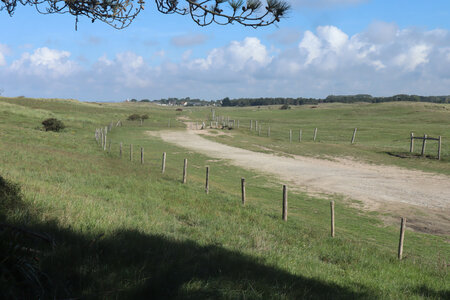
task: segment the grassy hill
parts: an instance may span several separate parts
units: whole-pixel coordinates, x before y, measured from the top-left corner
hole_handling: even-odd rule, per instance
[[[303,298],[394,298],[398,299],[449,298],[448,266],[450,255],[448,236],[437,236],[406,231],[403,261],[397,261],[398,227],[385,225],[377,214],[358,211],[336,197],[336,238],[329,237],[329,200],[298,193],[289,193],[289,220],[281,221],[281,187],[275,179],[250,172],[174,146],[148,135],[146,131],[168,129],[169,118],[172,130],[182,130],[183,124],[174,120],[179,116],[201,119],[209,116],[209,108],[186,110],[182,112],[149,104],[122,103],[118,104],[83,103],[72,100],[12,98],[0,98],[0,175],[5,179],[0,217],[3,250],[1,289],[19,298],[39,296],[43,298],[162,298],[298,299]],[[220,138],[224,143],[259,143],[291,153],[311,155],[355,154],[378,163],[393,163],[448,174],[449,147],[445,148],[442,162],[415,158],[414,166],[386,153],[385,149],[402,153],[407,152],[410,119],[405,117],[403,127],[398,125],[399,117],[413,111],[413,117],[425,133],[448,135],[448,106],[440,105],[442,111],[431,105],[384,104],[382,105],[334,105],[316,110],[321,117],[311,116],[307,108],[294,109],[283,114],[279,110],[221,109],[218,113],[245,120],[256,119],[273,124],[271,140],[243,130],[236,132],[236,140]],[[291,126],[301,124],[304,132],[319,127],[319,143],[305,142],[305,149],[291,146],[283,135]],[[93,137],[95,129],[121,119],[123,127],[114,127],[108,138],[111,142],[111,152],[102,150]],[[60,133],[42,131],[40,123],[47,117],[60,118],[68,127]],[[363,127],[357,118],[363,118],[366,122],[356,145],[347,145],[354,127]],[[246,177],[248,202],[244,208],[240,202],[240,177]],[[124,120],[133,113],[147,114],[151,117],[142,124]],[[211,191],[207,196],[204,191],[205,165],[211,168]],[[181,184],[183,158],[189,158],[188,184]],[[167,152],[166,173],[160,174],[162,152]],[[145,150],[144,165],[139,162],[139,150],[142,146]],[[390,135],[378,131],[372,127],[390,128]],[[129,144],[134,148],[133,162],[129,160]],[[119,142],[124,144],[123,157],[119,156]],[[317,148],[325,143],[333,144],[326,150]],[[21,192],[8,188],[15,184],[21,187]],[[336,118],[345,118],[347,127],[338,122]]]

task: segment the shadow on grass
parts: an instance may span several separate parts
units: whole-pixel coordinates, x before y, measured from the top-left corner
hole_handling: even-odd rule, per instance
[[[203,246],[191,241],[179,241],[162,236],[145,234],[135,230],[120,230],[106,236],[76,233],[71,230],[59,227],[56,222],[39,222],[32,210],[16,197],[17,203],[21,210],[28,210],[26,222],[19,222],[11,225],[46,236],[44,233],[49,233],[57,244],[51,248],[30,242],[26,246],[39,251],[30,253],[25,259],[37,261],[35,274],[38,278],[29,285],[25,273],[18,276],[13,274],[9,282],[2,282],[5,288],[9,288],[9,298],[33,298],[118,299],[270,299],[276,298],[293,299],[321,299],[378,298],[376,291],[372,291],[363,286],[355,286],[351,289],[334,284],[293,274],[268,265],[261,259],[253,257],[215,245]],[[0,221],[8,222],[7,213],[16,208],[9,202],[9,208],[0,211]],[[15,272],[15,268],[5,269],[4,261],[0,261],[1,272]],[[419,290],[416,292],[442,296],[432,291]],[[12,283],[17,286],[11,288]]]

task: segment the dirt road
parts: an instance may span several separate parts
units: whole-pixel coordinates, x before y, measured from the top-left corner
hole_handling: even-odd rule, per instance
[[[391,212],[404,211],[407,206],[411,210],[418,207],[426,208],[430,214],[425,218],[417,221],[419,227],[428,227],[424,231],[450,231],[450,176],[438,175],[391,166],[385,166],[371,165],[347,159],[325,160],[299,156],[292,158],[263,153],[255,152],[222,144],[206,139],[199,135],[202,131],[189,130],[187,131],[164,131],[157,133],[163,140],[214,158],[219,158],[228,160],[230,164],[260,172],[264,172],[278,177],[288,185],[297,187],[308,192],[345,195],[345,197],[362,201],[368,209],[386,210],[383,206],[389,206]],[[403,203],[408,206],[398,205]]]

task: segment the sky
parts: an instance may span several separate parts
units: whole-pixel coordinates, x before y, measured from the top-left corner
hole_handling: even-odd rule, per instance
[[[208,100],[245,97],[325,97],[329,95],[370,94],[374,96],[389,96],[397,94],[450,95],[450,0],[291,0],[292,10],[276,25],[254,29],[235,24],[223,26],[217,25],[199,27],[187,16],[161,14],[156,10],[154,2],[147,2],[145,8],[128,28],[117,30],[101,22],[91,23],[88,19],[80,17],[76,31],[74,17],[68,14],[58,15],[41,15],[32,7],[18,6],[12,18],[4,11],[0,11],[0,89],[3,96],[13,97],[18,96],[50,98],[67,98],[85,101],[122,101],[126,99],[197,98]]]

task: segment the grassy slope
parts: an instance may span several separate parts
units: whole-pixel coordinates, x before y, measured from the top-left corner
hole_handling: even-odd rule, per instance
[[[289,110],[280,110],[279,106],[236,108],[216,108],[216,115],[228,117],[240,120],[240,130],[234,130],[234,138],[220,137],[221,142],[250,149],[256,151],[265,151],[270,150],[292,154],[327,157],[332,156],[349,156],[372,163],[394,165],[439,173],[450,174],[450,104],[408,103],[401,102],[396,103],[369,104],[365,103],[357,104],[330,104],[315,106],[305,106],[293,107]],[[415,140],[415,155],[409,155],[410,132],[418,136],[425,134],[432,137],[442,136],[443,142],[441,162],[434,160],[437,154],[437,142],[428,140],[426,149],[427,159],[420,158],[421,141]],[[192,109],[186,113],[193,119],[209,119],[211,115],[210,109]],[[255,131],[249,131],[250,120],[258,120],[262,125],[261,136]],[[358,128],[355,145],[350,144],[354,127]],[[293,129],[293,144],[289,143],[289,129]],[[313,133],[316,126],[318,130],[316,142],[312,141]],[[302,129],[302,143],[298,142],[299,129]],[[267,130],[270,125],[271,131],[271,137],[267,138]],[[263,146],[266,150],[262,150],[259,146]]]
[[[52,100],[0,99],[0,175],[22,185],[28,211],[0,212],[8,222],[52,233],[58,243],[55,253],[41,259],[42,267],[53,280],[53,286],[59,296],[113,297],[130,298],[152,295],[161,298],[173,297],[186,298],[343,298],[355,297],[376,298],[443,298],[449,295],[448,270],[449,246],[443,237],[407,232],[405,244],[405,259],[400,262],[396,260],[398,228],[386,227],[375,217],[345,206],[336,198],[337,238],[329,238],[329,204],[327,200],[290,193],[289,198],[289,219],[287,223],[281,221],[281,188],[275,180],[252,173],[164,143],[158,139],[145,136],[145,131],[167,128],[167,119],[177,117],[172,109],[156,108],[148,105],[114,104],[92,104]],[[125,122],[123,127],[114,129],[109,136],[112,140],[112,153],[102,152],[93,137],[93,129],[136,112],[151,115],[141,128],[138,123]],[[49,115],[62,119],[69,127],[62,133],[43,132],[35,128]],[[127,149],[122,159],[118,157],[118,144],[134,144],[134,149],[145,148],[145,162],[143,166],[136,160],[129,162]],[[247,179],[248,206],[242,208],[239,201],[239,184],[241,176]],[[211,165],[211,193],[207,196],[203,192],[204,165]],[[189,158],[188,185],[180,184],[182,164],[185,157]],[[167,171],[163,176],[159,171],[162,151],[168,152]]]

